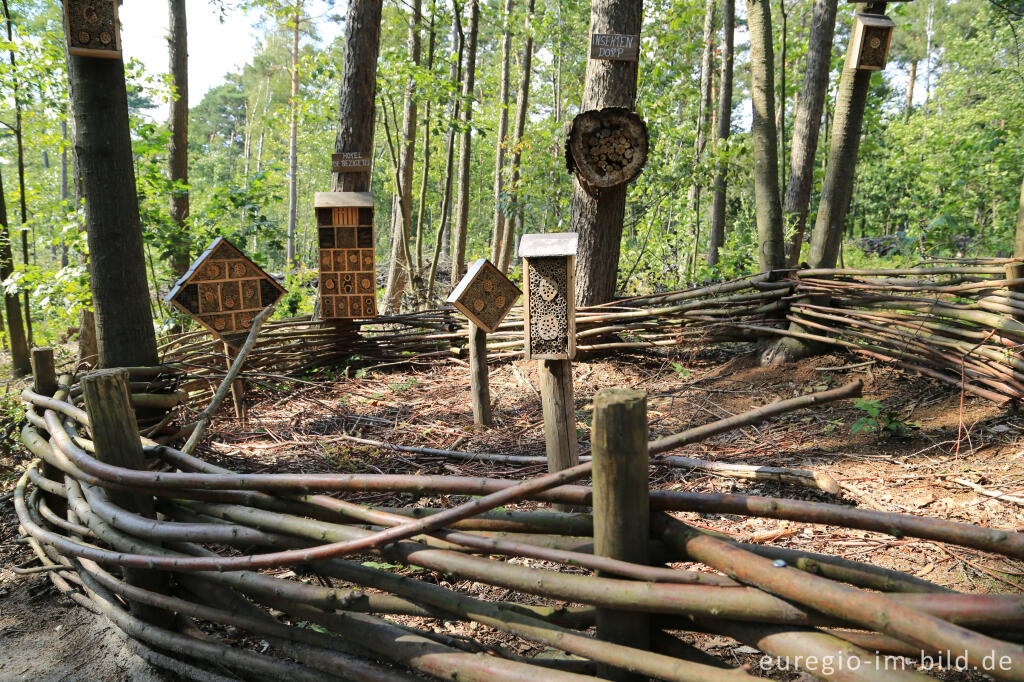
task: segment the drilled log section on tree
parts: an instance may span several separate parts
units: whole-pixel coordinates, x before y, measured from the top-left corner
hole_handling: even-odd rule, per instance
[[[639,115],[623,107],[609,107],[604,109],[587,111],[575,117],[567,132],[565,147],[567,169],[576,175],[583,187],[594,196],[603,188],[615,187],[629,182],[638,176],[646,164],[649,150],[649,138],[646,124]]]

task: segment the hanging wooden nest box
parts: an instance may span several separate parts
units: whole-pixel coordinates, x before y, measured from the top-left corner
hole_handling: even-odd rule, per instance
[[[97,57],[122,59],[118,12],[119,0],[64,0],[66,38],[69,54],[79,56]]]
[[[861,70],[881,70],[885,68],[895,26],[895,22],[886,15],[857,13],[855,17],[854,27],[851,36],[851,46],[848,52],[846,67]]]
[[[575,296],[574,273],[578,239],[577,233],[557,233],[553,234],[526,234],[520,240],[519,255],[523,260],[523,279],[526,293],[525,334],[525,359],[572,359],[575,355]]]
[[[346,319],[376,317],[376,276],[374,252],[374,198],[370,192],[317,192],[315,198],[319,253],[321,315],[323,319]]]
[[[286,292],[274,279],[226,239],[218,237],[194,262],[164,299],[200,323],[216,336],[235,348],[239,348],[251,330],[254,317],[263,309],[276,303]]]
[[[646,164],[649,150],[649,135],[644,120],[634,112],[622,107],[611,107],[583,112],[574,118],[567,133],[565,148],[567,169],[576,175],[583,187],[591,194],[596,196],[601,189],[618,186],[629,182],[637,177]]]
[[[516,301],[522,293],[502,272],[486,259],[479,259],[473,263],[466,274],[449,296],[447,302],[452,304],[479,327],[488,333],[495,332]]]

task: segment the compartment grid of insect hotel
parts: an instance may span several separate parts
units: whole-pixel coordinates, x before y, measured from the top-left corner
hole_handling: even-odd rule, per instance
[[[115,0],[64,0],[66,34],[69,54],[77,56],[98,57],[117,59],[122,58],[118,13],[119,2]]]
[[[315,207],[318,233],[320,282],[319,289],[322,318],[326,320],[363,318],[377,316],[373,222],[374,216],[374,199],[370,192],[322,192],[315,195]]]
[[[195,261],[167,296],[165,300],[190,316],[231,347],[239,348],[251,329],[255,316],[266,307],[276,304],[286,292],[276,281],[236,247],[223,237],[218,237]]]
[[[527,359],[572,359],[575,355],[575,311],[574,274],[578,235],[574,233],[528,234],[521,238],[519,254],[523,261],[523,279],[526,293],[525,350]]]

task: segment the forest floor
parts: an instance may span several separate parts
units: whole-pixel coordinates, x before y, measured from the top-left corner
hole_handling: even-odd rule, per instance
[[[862,379],[865,399],[880,401],[892,427],[906,435],[852,427],[868,413],[849,401],[793,413],[756,427],[749,427],[685,448],[688,456],[717,461],[817,469],[829,472],[843,488],[838,495],[771,482],[738,480],[667,468],[652,472],[651,487],[674,490],[730,492],[811,500],[942,518],[1005,529],[1024,530],[1024,507],[982,495],[953,479],[960,478],[1010,495],[1024,490],[1024,415],[923,377],[838,352],[778,368],[759,368],[748,346],[718,347],[668,356],[624,355],[574,364],[574,383],[581,454],[587,454],[592,397],[601,387],[626,386],[647,390],[652,439],[782,399]],[[222,466],[249,472],[373,472],[525,477],[542,473],[543,466],[513,466],[393,452],[350,442],[346,434],[411,446],[489,453],[544,455],[544,443],[535,363],[520,361],[493,366],[490,377],[496,428],[484,429],[473,426],[466,368],[457,361],[347,378],[286,385],[258,379],[250,393],[250,420],[244,427],[223,410],[200,455]],[[0,465],[0,680],[163,679],[122,645],[106,623],[58,596],[43,576],[17,577],[10,568],[31,559],[26,547],[14,543],[18,527],[8,493],[22,465],[11,454]],[[838,555],[895,569],[968,593],[1021,592],[1024,587],[1024,564],[982,552],[868,532],[727,515],[684,513],[680,518],[738,539]],[[680,633],[681,637],[730,662],[751,664],[753,673],[781,680],[806,679],[793,671],[759,669],[757,652],[725,637]],[[467,623],[409,618],[407,622],[453,636],[470,636],[529,655],[544,654],[543,648]],[[451,584],[434,571],[409,568],[402,573],[481,596],[540,603],[544,600],[467,581]],[[347,495],[352,501],[393,506],[451,506],[457,499],[399,494],[370,493]],[[987,679],[975,673],[931,671],[939,679]],[[551,566],[539,561],[514,559],[526,565]]]

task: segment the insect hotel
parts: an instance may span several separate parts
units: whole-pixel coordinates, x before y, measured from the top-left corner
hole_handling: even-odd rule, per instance
[[[525,351],[527,359],[570,360],[575,356],[575,313],[574,274],[578,237],[577,233],[557,233],[553,234],[527,234],[522,237],[518,254],[523,260],[523,278],[526,294],[525,333]]]
[[[164,299],[194,319],[230,346],[237,349],[243,343],[251,328],[254,317],[263,309],[276,303],[286,292],[274,279],[226,239],[219,237],[197,259]]]
[[[447,302],[451,303],[476,325],[488,333],[495,332],[516,301],[522,293],[501,271],[486,259],[479,259],[472,264],[467,273],[448,297]]]
[[[377,313],[373,224],[374,218],[374,199],[370,192],[322,192],[315,195],[316,220],[318,229],[321,315],[323,319],[350,319],[375,317]]]
[[[67,42],[69,54],[77,56],[100,57],[118,59],[122,58],[118,14],[118,2],[114,0],[65,0],[64,5]]]
[[[861,70],[881,70],[885,68],[895,26],[895,22],[888,15],[858,13],[855,17],[846,67]]]

